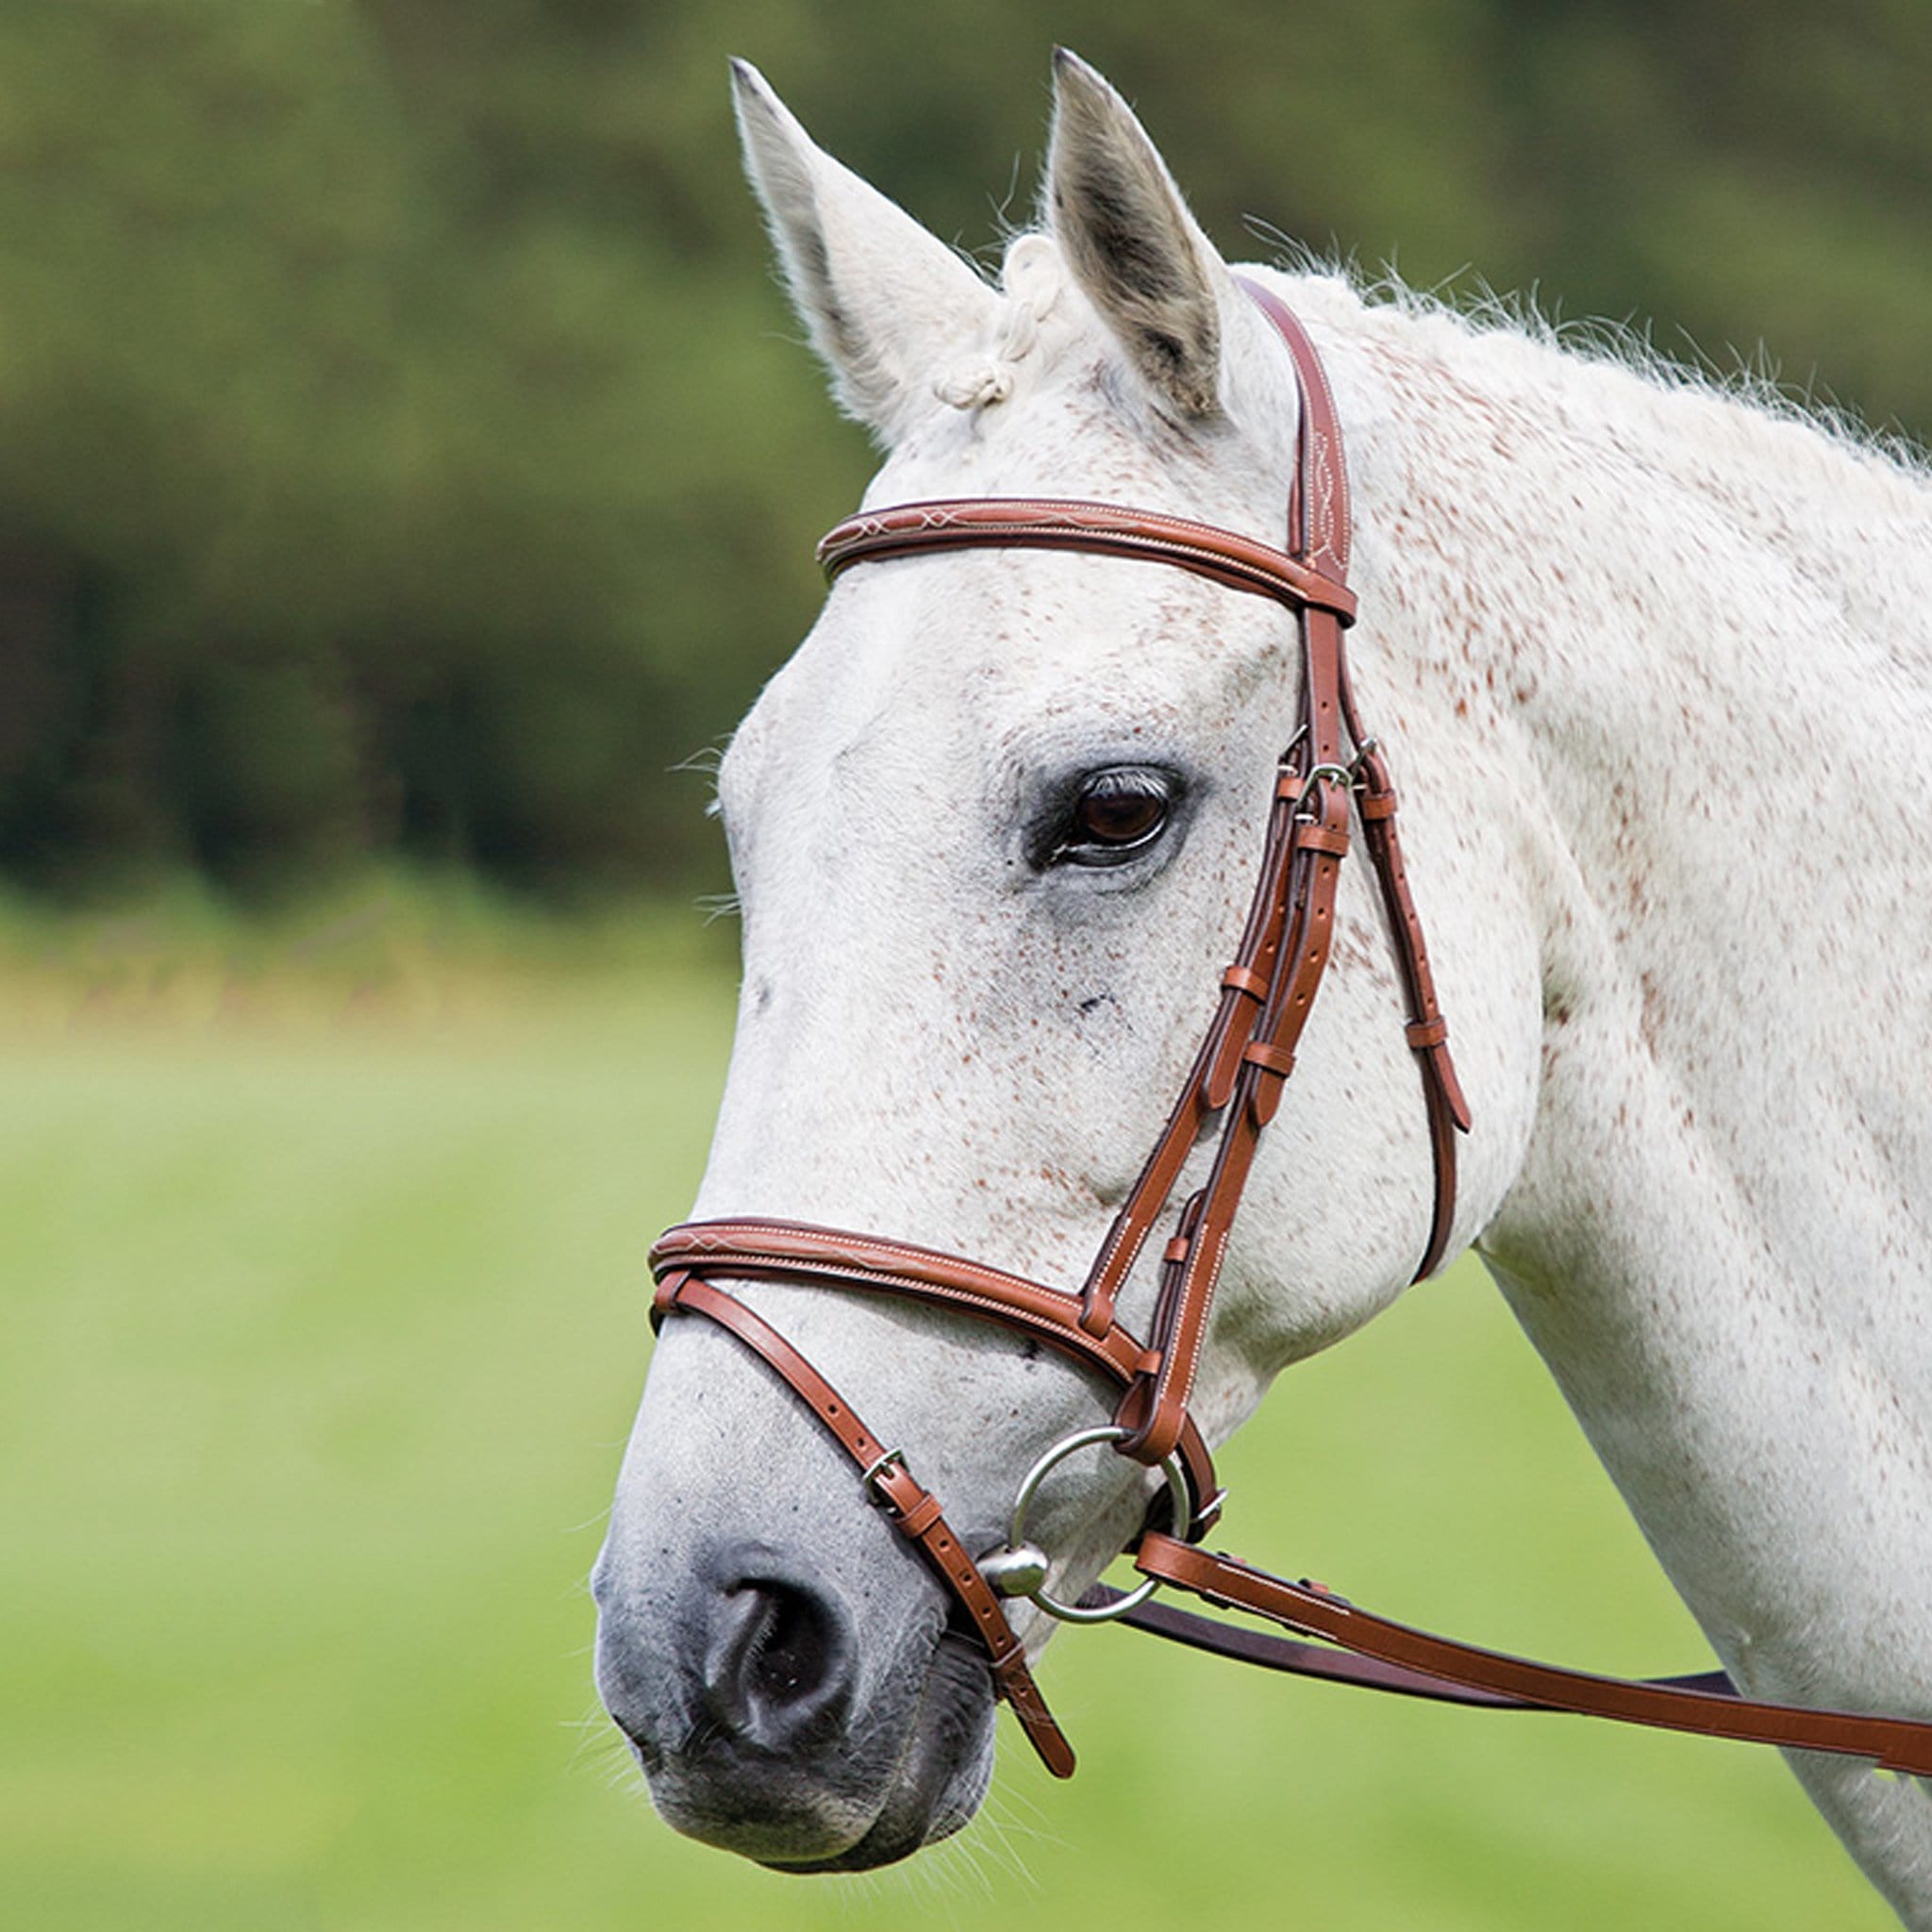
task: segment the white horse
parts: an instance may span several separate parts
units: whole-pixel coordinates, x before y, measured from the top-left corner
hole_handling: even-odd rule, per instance
[[[1726,1669],[1753,1696],[1932,1717],[1932,488],[1912,461],[1682,376],[1406,301],[1372,303],[1341,277],[1249,269],[1303,317],[1331,372],[1355,488],[1357,684],[1403,787],[1408,861],[1473,1114],[1451,1253],[1475,1245]],[[1190,575],[1091,557],[994,550],[853,571],[734,739],[719,789],[746,922],[740,1029],[698,1214],[772,1214],[886,1233],[1076,1287],[1183,1074],[1243,912],[1297,662],[1282,609]],[[997,288],[817,147],[749,67],[736,76],[744,149],[797,305],[840,397],[887,449],[868,503],[985,495],[1081,496],[1188,515],[1279,542],[1299,407],[1286,356],[1191,215],[1140,124],[1096,74],[1060,56],[1044,230],[1013,241]],[[993,1718],[986,1667],[808,1412],[728,1335],[684,1319],[658,1344],[597,1574],[600,1687],[677,1828],[787,1869],[858,1869],[902,1856],[964,1823],[989,1779]],[[1386,924],[1369,874],[1343,877],[1335,960],[1238,1224],[1193,1407],[1210,1439],[1232,1432],[1282,1368],[1366,1323],[1407,1282],[1428,1226],[1431,1156]],[[742,1290],[912,1461],[974,1549],[996,1544],[1019,1475],[1044,1447],[1108,1412],[1090,1378],[1001,1329],[868,1296],[756,1283]],[[1932,1927],[1932,1793],[1855,1759],[1791,1754],[1792,1769],[1873,1881],[1911,1926]],[[1094,1577],[1140,1520],[1148,1473],[1111,1456],[1063,1477],[1038,1522],[1064,1595]],[[1131,797],[1145,837],[1095,842],[1082,804],[1098,793]],[[1154,1277],[1143,1266],[1124,1307],[1144,1324]]]

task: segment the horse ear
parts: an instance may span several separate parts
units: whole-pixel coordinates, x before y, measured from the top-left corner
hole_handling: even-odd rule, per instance
[[[999,299],[966,261],[890,200],[817,147],[753,65],[736,58],[732,64],[737,116],[747,175],[762,207],[795,307],[830,375],[839,404],[889,443],[943,357],[988,327]]]
[[[1224,300],[1234,292],[1225,265],[1189,210],[1165,163],[1132,111],[1108,80],[1062,47],[1055,52],[1056,101],[1048,166],[1048,221],[1075,277],[1160,404],[1185,421],[1219,414]]]

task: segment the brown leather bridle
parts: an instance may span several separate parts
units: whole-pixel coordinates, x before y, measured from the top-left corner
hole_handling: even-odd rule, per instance
[[[1430,1230],[1414,1279],[1436,1270],[1453,1231],[1458,1136],[1470,1127],[1402,858],[1388,763],[1357,714],[1343,642],[1357,606],[1346,585],[1351,524],[1341,433],[1323,365],[1297,317],[1266,289],[1242,282],[1291,354],[1302,402],[1286,550],[1191,520],[1104,504],[1034,499],[935,500],[861,513],[834,527],[818,547],[828,578],[860,563],[944,550],[990,546],[1089,551],[1171,564],[1281,603],[1296,613],[1303,658],[1299,720],[1277,767],[1258,879],[1235,959],[1222,974],[1217,1008],[1171,1114],[1077,1295],[923,1246],[792,1222],[738,1218],[675,1226],[653,1247],[654,1326],[675,1309],[702,1314],[728,1330],[780,1375],[858,1467],[863,1487],[952,1592],[988,1655],[994,1683],[1052,1773],[1070,1776],[1074,1756],[1041,1696],[1001,1603],[1015,1594],[1079,1622],[1113,1616],[1184,1642],[1288,1672],[1465,1704],[1576,1711],[1661,1727],[1875,1757],[1884,1768],[1932,1776],[1932,1724],[1748,1702],[1720,1674],[1637,1682],[1593,1676],[1463,1645],[1368,1614],[1318,1584],[1289,1582],[1197,1547],[1222,1508],[1210,1456],[1188,1410],[1230,1232],[1263,1129],[1275,1113],[1330,954],[1337,886],[1355,811],[1381,891],[1407,1002],[1407,1039],[1418,1060],[1435,1171]],[[717,1285],[718,1278],[814,1284],[909,1298],[997,1323],[1050,1346],[1120,1390],[1111,1424],[1056,1445],[1024,1482],[1008,1549],[976,1556],[965,1549],[902,1455],[874,1435],[818,1370],[755,1311]],[[1169,1526],[1143,1529],[1130,1548],[1147,1583],[1127,1598],[1101,1588],[1070,1607],[1044,1594],[1045,1557],[1020,1541],[1019,1524],[1038,1481],[1072,1446],[1098,1440],[1168,1475]],[[1206,1183],[1183,1204],[1165,1249],[1151,1334],[1143,1342],[1118,1319],[1116,1301],[1165,1209],[1192,1149],[1218,1125],[1219,1139]],[[1255,1633],[1143,1602],[1159,1581],[1341,1646],[1336,1651]]]

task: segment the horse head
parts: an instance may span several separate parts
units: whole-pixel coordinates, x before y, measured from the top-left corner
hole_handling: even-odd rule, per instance
[[[1301,670],[1291,612],[1202,575],[1057,551],[966,548],[849,571],[732,741],[718,788],[744,921],[741,1002],[730,1072],[696,1217],[760,1216],[892,1235],[1077,1291],[1161,1129],[1241,932]],[[1124,503],[1281,545],[1303,423],[1293,363],[1192,216],[1139,122],[1098,75],[1060,55],[1042,227],[1011,242],[996,286],[815,145],[751,68],[736,69],[743,150],[795,303],[842,404],[885,448],[868,507],[974,497]],[[835,1440],[757,1356],[708,1322],[675,1321],[658,1341],[597,1574],[599,1684],[668,1821],[685,1832],[788,1870],[859,1870],[958,1829],[984,1794],[993,1756],[993,1679],[955,1603],[869,1497]],[[1210,1442],[1235,1428],[1282,1365],[1351,1331],[1400,1293],[1430,1241],[1432,1155],[1391,935],[1370,882],[1341,888],[1327,985],[1253,1172],[1188,1397],[1190,1418]],[[971,1315],[751,1271],[731,1291],[810,1362],[942,1507],[967,1553],[998,1548],[1020,1479],[1044,1451],[1111,1415],[1117,1394],[1076,1357]],[[1526,1126],[1540,1023],[1535,941],[1514,898],[1480,889],[1483,837],[1418,833],[1454,951],[1458,1043],[1490,1113],[1466,1171],[1451,1249],[1491,1211]],[[1029,1521],[1060,1599],[1075,1598],[1134,1534],[1163,1488],[1158,1470],[1099,1448],[1067,1459],[1042,1486]],[[1345,351],[1328,355],[1360,487],[1385,495],[1402,480],[1376,391]],[[1377,716],[1401,748],[1432,703],[1412,667],[1377,683]],[[1121,1286],[1122,1320],[1148,1328],[1161,1268],[1157,1240]],[[1373,534],[1357,560],[1365,588],[1386,590],[1391,566]],[[1018,1601],[1011,1628],[1031,1654],[1052,1626]],[[1175,1194],[1193,1187],[1209,1154],[1205,1129]],[[1390,633],[1361,627],[1378,678]],[[1316,308],[1356,303],[1315,278]]]

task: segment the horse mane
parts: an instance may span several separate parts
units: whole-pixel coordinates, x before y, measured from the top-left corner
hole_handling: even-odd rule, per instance
[[[1932,457],[1901,435],[1879,433],[1841,408],[1785,389],[1761,360],[1730,371],[1674,359],[1628,325],[1564,323],[1542,314],[1532,301],[1483,291],[1467,305],[1409,289],[1391,275],[1371,283],[1329,266],[1296,278],[1290,295],[1314,322],[1358,344],[1394,391],[1419,436],[1452,445],[1466,485],[1478,474],[1502,476],[1464,418],[1480,410],[1552,486],[1559,478],[1619,471],[1629,488],[1682,504],[1707,534],[1727,528],[1734,578],[1754,554],[1776,578],[1818,594],[1922,693],[1932,661]],[[1533,453],[1556,441],[1571,445],[1578,459],[1557,463]]]
[[[1272,268],[1293,280],[1295,300],[1340,327],[1384,334],[1391,322],[1406,324],[1415,348],[1522,393],[1546,394],[1556,360],[1606,385],[1621,414],[1649,414],[1662,439],[1682,439],[1695,411],[1715,407],[1727,413],[1725,435],[1744,468],[1799,483],[1810,472],[1821,489],[1874,491],[1892,513],[1932,514],[1932,453],[1898,427],[1879,427],[1812,383],[1799,389],[1784,381],[1764,349],[1723,362],[1685,337],[1685,354],[1675,356],[1657,345],[1651,326],[1606,318],[1567,318],[1545,311],[1533,292],[1501,291],[1480,278],[1458,278],[1431,289],[1412,288],[1391,266],[1368,275],[1357,262],[1318,255],[1271,233],[1278,250]],[[991,341],[941,373],[933,386],[939,399],[962,411],[992,406],[1011,397],[1022,365],[1075,330],[1079,305],[1061,305],[1073,275],[1050,234],[1030,228],[1008,233],[998,284],[1002,301]]]
[[[1647,391],[1659,406],[1655,420],[1672,434],[1681,434],[1687,408],[1713,405],[1737,412],[1734,427],[1746,436],[1758,431],[1753,453],[1773,463],[1790,459],[1795,450],[1789,432],[1801,431],[1880,487],[1922,491],[1932,485],[1932,453],[1898,426],[1880,427],[1812,382],[1799,388],[1785,381],[1762,342],[1752,356],[1733,349],[1728,362],[1707,353],[1686,333],[1681,356],[1658,346],[1652,325],[1600,317],[1567,318],[1545,311],[1534,292],[1499,291],[1480,277],[1457,278],[1426,291],[1412,288],[1391,267],[1370,276],[1354,264],[1295,252],[1276,264],[1301,284],[1345,291],[1362,316],[1397,315],[1441,344],[1451,338],[1489,350],[1488,365],[1505,367],[1517,344],[1541,353],[1519,367],[1534,378],[1546,378],[1549,358],[1600,373],[1627,398]],[[1636,390],[1616,381],[1630,377]]]

